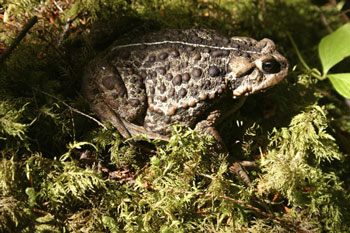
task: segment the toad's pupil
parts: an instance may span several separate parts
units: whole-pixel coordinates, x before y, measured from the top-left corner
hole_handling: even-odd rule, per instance
[[[272,59],[270,60],[264,61],[262,64],[262,68],[264,72],[269,73],[276,73],[280,72],[280,65],[276,60]]]

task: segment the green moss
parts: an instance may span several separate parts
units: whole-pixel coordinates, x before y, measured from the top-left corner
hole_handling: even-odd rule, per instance
[[[334,28],[342,23],[335,8],[328,5],[316,5],[306,0],[226,1],[150,1],[146,0],[114,1],[110,0],[88,1],[24,1],[6,0],[0,2],[8,19],[0,28],[1,46],[7,47],[18,33],[18,26],[22,27],[34,15],[39,16],[39,20],[7,60],[0,65],[0,232],[231,232],[347,232],[349,227],[349,133],[350,127],[347,107],[344,102],[332,89],[329,83],[316,80],[300,68],[296,54],[287,36],[288,31],[296,42],[304,58],[311,67],[319,67],[316,49],[317,43],[327,32],[319,21],[318,6]],[[73,110],[92,114],[80,93],[80,84],[85,65],[99,50],[108,46],[107,42],[128,35],[136,35],[164,28],[181,28],[200,27],[212,28],[228,36],[241,35],[260,39],[264,37],[272,38],[282,53],[287,56],[293,69],[286,80],[266,93],[250,96],[241,110],[218,127],[230,152],[229,156],[213,151],[213,139],[198,135],[195,131],[175,126],[169,143],[151,140],[139,135],[149,149],[145,150],[130,145],[106,122],[107,130]],[[242,180],[229,172],[229,168],[235,160],[253,160],[259,164],[258,169],[246,168],[253,185],[247,187]],[[69,26],[66,21],[69,17],[72,21]],[[67,24],[70,30],[63,34]]]

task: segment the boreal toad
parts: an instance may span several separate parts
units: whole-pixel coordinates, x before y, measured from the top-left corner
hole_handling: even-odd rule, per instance
[[[215,125],[236,110],[242,103],[247,95],[264,90],[282,81],[288,73],[288,60],[276,51],[274,42],[266,38],[259,41],[245,37],[238,37],[226,38],[211,30],[189,29],[185,30],[169,30],[151,33],[125,43],[116,42],[106,50],[96,57],[87,67],[83,81],[83,91],[95,113],[103,119],[112,123],[125,139],[138,134],[145,134],[152,138],[168,139],[172,125],[179,124],[197,129],[201,132],[213,135],[219,141],[220,137],[215,129]]]

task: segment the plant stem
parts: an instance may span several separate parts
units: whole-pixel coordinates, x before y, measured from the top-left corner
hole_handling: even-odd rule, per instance
[[[310,69],[310,68],[306,63],[303,58],[294,40],[289,32],[287,32],[287,34],[293,46],[300,61],[304,68],[309,72],[310,72],[311,76],[312,76],[320,80],[324,80],[326,78],[324,74],[324,76],[321,76],[321,74],[318,70],[314,68],[315,69]]]

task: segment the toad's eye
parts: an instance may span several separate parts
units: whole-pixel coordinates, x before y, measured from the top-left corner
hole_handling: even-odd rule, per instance
[[[276,60],[272,59],[271,60],[267,60],[262,63],[262,70],[267,73],[276,73],[280,72],[281,68],[280,70],[280,65]]]

